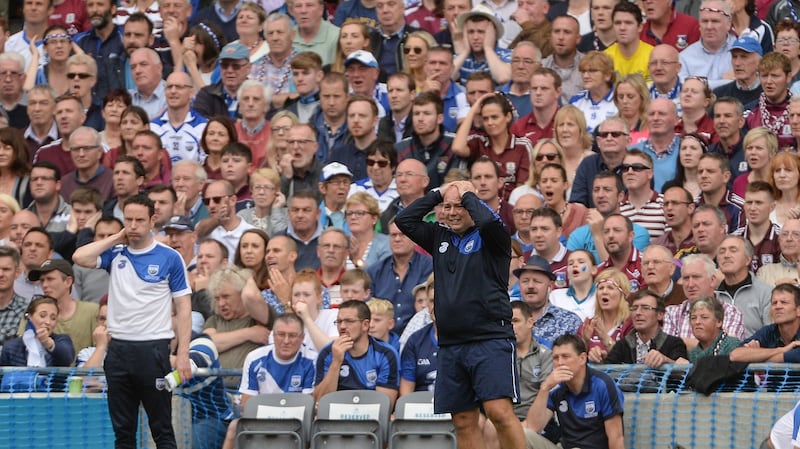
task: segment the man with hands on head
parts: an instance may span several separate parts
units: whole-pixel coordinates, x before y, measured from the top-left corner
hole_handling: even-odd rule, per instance
[[[511,51],[498,47],[498,39],[504,35],[504,28],[500,21],[486,5],[481,4],[474,7],[472,11],[458,16],[457,22],[463,34],[464,46],[466,51],[456,55],[454,63],[455,67],[454,76],[464,85],[470,74],[478,72],[489,71],[497,84],[504,84],[511,80]]]
[[[508,449],[522,449],[525,445],[523,432],[512,406],[512,401],[520,400],[515,361],[515,339],[511,323],[512,313],[507,290],[511,255],[511,239],[500,217],[477,197],[475,188],[470,181],[454,181],[430,192],[399,212],[395,221],[399,229],[433,256],[434,273],[438,282],[452,287],[438,290],[434,299],[438,318],[437,325],[440,350],[434,406],[436,413],[451,412],[460,448],[465,449],[483,438],[478,425],[481,406],[496,429],[502,447]],[[424,216],[440,202],[447,227],[423,221]]]
[[[557,447],[540,434],[555,413],[561,428],[561,446],[568,447],[623,449],[624,445],[622,416],[624,399],[622,392],[608,375],[587,366],[586,345],[580,337],[570,334],[565,334],[555,340],[553,347],[553,372],[542,382],[540,391],[531,407],[523,424],[528,447],[552,449]]]
[[[183,261],[176,251],[153,240],[154,204],[144,195],[139,194],[128,199],[123,206],[125,228],[113,235],[80,248],[73,254],[73,260],[79,265],[90,268],[101,267],[110,272],[108,330],[112,337],[104,365],[108,386],[110,418],[115,432],[117,447],[130,447],[136,441],[139,403],[143,404],[150,420],[150,429],[157,444],[162,447],[175,446],[175,437],[171,422],[171,395],[158,380],[171,371],[169,342],[175,335],[172,328],[173,303],[177,314],[178,332],[177,369],[182,379],[189,380],[192,376],[189,360],[189,345],[191,330],[191,294]]]

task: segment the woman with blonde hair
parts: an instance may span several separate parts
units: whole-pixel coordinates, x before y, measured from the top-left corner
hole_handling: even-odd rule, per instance
[[[270,49],[268,43],[263,37],[268,17],[267,12],[259,5],[253,2],[243,2],[239,10],[236,15],[235,24],[236,32],[239,37],[236,41],[246,46],[249,50],[251,69],[248,78],[259,81],[266,85],[270,83],[270,79],[267,73],[267,60]]]
[[[797,183],[800,183],[800,156],[792,153],[782,152],[774,157],[770,164],[771,171],[769,180],[775,189],[776,197],[776,207],[770,215],[770,220],[776,224],[781,225],[790,219],[800,218],[800,188]]]
[[[778,148],[778,141],[776,136],[768,129],[764,127],[760,127],[749,130],[743,140],[743,146],[745,159],[750,169],[747,173],[740,175],[733,180],[732,192],[744,198],[747,185],[755,181],[760,181],[769,182],[771,169],[770,160],[777,154]]]
[[[582,58],[579,64],[579,69],[585,90],[581,91],[570,100],[570,104],[583,110],[589,133],[593,133],[596,128],[607,118],[616,115],[618,111],[614,99],[613,89],[616,76],[613,59],[605,53],[597,51],[590,51]]]
[[[350,255],[346,263],[346,269],[359,268],[364,269],[390,255],[389,240],[386,234],[375,232],[375,227],[380,218],[380,212],[377,200],[366,192],[357,192],[348,198],[345,204],[345,215],[350,233]]]
[[[19,203],[11,196],[5,193],[0,193],[0,245],[8,245],[10,238],[10,228],[14,215],[21,210]]]
[[[539,189],[538,183],[541,172],[545,165],[552,164],[562,164],[564,159],[564,154],[563,150],[556,140],[551,138],[544,138],[539,140],[533,148],[530,161],[529,176],[527,181],[514,189],[511,194],[508,202],[513,206],[522,195],[529,194],[534,194],[544,199]]]
[[[618,111],[618,116],[624,120],[630,130],[631,145],[638,143],[649,138],[649,134],[646,113],[650,100],[650,94],[646,83],[640,74],[627,75],[618,80],[614,90],[614,101]]]
[[[623,272],[615,268],[606,268],[595,277],[595,294],[596,300],[594,316],[590,319],[586,319],[578,330],[578,335],[584,339],[589,350],[589,360],[597,364],[604,359],[613,345],[620,340],[633,329],[627,297],[631,294],[630,282]]]
[[[280,176],[276,169],[269,168],[259,168],[250,175],[250,187],[255,207],[241,210],[236,214],[245,221],[261,230],[271,237],[286,230],[288,226],[288,218],[286,206],[286,198],[280,190]]]
[[[415,83],[418,92],[420,92],[422,87],[427,79],[424,69],[425,63],[427,59],[428,50],[437,43],[431,34],[425,31],[414,31],[407,36],[406,41],[402,47],[403,51],[402,62],[404,72],[411,76]]]
[[[358,50],[362,50],[371,51],[371,47],[368,27],[356,18],[347,18],[340,28],[339,38],[334,62],[329,69],[333,72],[344,73],[345,71],[344,63],[348,55]]]
[[[579,165],[584,158],[593,154],[591,150],[592,144],[592,137],[587,131],[586,121],[583,112],[573,105],[568,105],[559,109],[554,118],[554,134],[557,141],[563,149],[564,157],[562,164],[567,172],[568,182],[572,185]]]

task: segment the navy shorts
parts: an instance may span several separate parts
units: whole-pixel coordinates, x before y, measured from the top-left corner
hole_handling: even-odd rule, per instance
[[[456,413],[476,409],[485,401],[509,397],[516,404],[519,400],[519,381],[515,358],[516,354],[516,342],[512,339],[494,339],[457,345],[441,346],[438,352],[438,368],[436,380],[434,408],[436,413]]]

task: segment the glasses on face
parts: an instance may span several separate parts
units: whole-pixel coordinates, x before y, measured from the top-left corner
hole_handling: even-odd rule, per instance
[[[617,138],[628,135],[629,134],[622,131],[598,131],[597,133],[597,137],[602,138],[606,138],[610,137]]]
[[[408,55],[409,54],[413,51],[414,55],[421,55],[424,50],[422,47],[410,47],[406,46],[403,50],[404,54]]]
[[[87,146],[78,146],[72,147],[68,150],[73,153],[87,153],[91,151],[99,149],[101,147],[98,145],[91,145]]]
[[[275,339],[281,339],[281,340],[285,339],[294,340],[299,338],[302,334],[298,333],[276,332],[273,333]]]
[[[370,214],[368,211],[362,210],[353,210],[351,211],[347,211],[346,210],[345,215],[347,218],[356,217],[360,218]]]
[[[229,69],[231,68],[237,71],[242,69],[243,68],[248,64],[247,62],[241,63],[237,63],[230,61],[222,61],[221,60],[220,65],[223,70]]]
[[[287,144],[290,146],[305,146],[310,144],[314,142],[313,140],[307,139],[293,139],[291,140],[287,140]]]
[[[165,90],[174,90],[172,89],[179,90],[190,89],[194,86],[190,85],[182,84],[168,84],[165,86]]]
[[[702,12],[706,11],[707,12],[718,13],[726,17],[731,18],[731,14],[723,10],[718,8],[707,7],[703,7],[698,11]]]
[[[551,162],[554,161],[560,157],[557,153],[549,154],[540,153],[536,155],[535,160],[539,162],[540,162],[546,159],[546,160]]]
[[[376,165],[380,168],[384,168],[388,166],[390,162],[387,160],[381,160],[369,159],[369,157],[366,161],[366,165],[369,167],[372,167]]]
[[[800,231],[784,231],[778,236],[786,240],[792,239],[790,240],[800,240]]]
[[[678,201],[664,201],[663,204],[664,207],[669,207],[683,205],[687,205],[692,204],[692,202]]]
[[[88,73],[78,73],[72,72],[74,73],[67,73],[67,75],[66,75],[68,79],[74,79],[78,78],[82,80],[88,79],[88,78],[92,77],[92,75]]]
[[[348,326],[353,324],[358,323],[363,320],[355,319],[338,319],[333,322],[335,326],[338,326],[343,324]]]
[[[291,128],[291,126],[272,126],[271,129],[272,132],[277,133],[281,133],[288,132]]]
[[[779,38],[775,40],[775,44],[781,45],[782,44],[787,45],[792,44],[796,44],[800,43],[800,39],[794,38]]]
[[[202,201],[203,201],[204,205],[209,206],[211,203],[216,204],[220,204],[223,200],[227,199],[230,195],[223,195],[225,196],[205,197],[204,197]]]
[[[655,311],[657,310],[657,307],[652,306],[648,305],[633,305],[631,306],[630,307],[630,311],[635,312],[640,310],[644,312]]]
[[[18,72],[8,71],[3,71],[5,72],[0,72],[0,79],[3,79],[12,78],[18,77],[22,74]]]
[[[620,165],[620,169],[622,173],[625,173],[632,169],[635,172],[641,172],[647,170],[651,168],[643,164],[636,163],[634,164],[622,164]]]
[[[513,212],[514,215],[527,216],[531,216],[535,213],[535,209],[514,209]]]
[[[252,191],[257,192],[268,192],[275,191],[276,187],[269,185],[253,185],[251,188]]]

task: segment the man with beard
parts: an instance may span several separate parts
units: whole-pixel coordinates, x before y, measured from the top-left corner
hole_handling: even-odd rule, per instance
[[[375,131],[379,116],[378,106],[371,97],[355,94],[347,101],[347,126],[350,138],[345,140],[345,144],[337,151],[331,154],[331,160],[346,165],[352,173],[354,179],[361,179],[367,176],[366,169],[366,151],[378,140]]]
[[[97,68],[101,70],[98,74],[94,91],[96,97],[100,99],[104,98],[111,89],[125,88],[125,76],[123,60],[121,58],[125,50],[122,37],[122,31],[112,20],[116,12],[116,4],[111,0],[86,0],[86,6],[92,29],[80,34],[75,37],[74,42],[88,55],[92,56],[97,64]]]
[[[453,168],[461,167],[464,163],[452,153],[451,146],[454,135],[444,130],[443,123],[443,102],[436,94],[429,92],[422,92],[414,98],[412,105],[411,118],[413,129],[410,136],[395,144],[399,163],[409,158],[415,159],[426,165],[428,176],[430,180],[428,187],[433,188],[439,187],[442,183],[446,174]]]
[[[571,98],[583,90],[583,82],[579,70],[579,64],[584,54],[577,52],[577,46],[580,39],[579,26],[578,20],[571,16],[564,15],[553,19],[551,39],[553,47],[553,53],[542,61],[542,67],[549,68],[555,71],[561,77],[561,103],[568,104]]]
[[[642,259],[641,252],[633,246],[634,231],[632,221],[623,215],[613,214],[605,218],[603,225],[604,246],[609,258],[599,265],[597,269],[598,274],[607,268],[614,267],[624,273],[631,283],[631,291],[636,291],[645,286],[641,263]]]
[[[750,130],[762,126],[769,129],[778,139],[778,146],[781,151],[794,146],[795,140],[792,135],[788,111],[790,94],[788,89],[791,78],[791,62],[787,56],[777,52],[766,54],[757,65],[763,90],[758,100],[744,106],[746,110],[751,111],[746,120],[746,124]]]
[[[125,53],[119,56],[123,59],[123,72],[125,75],[125,88],[129,90],[135,89],[136,85],[133,81],[130,65],[130,57],[135,50],[146,47],[152,47],[154,43],[153,24],[147,16],[143,12],[137,11],[129,16],[123,27],[122,38]]]

